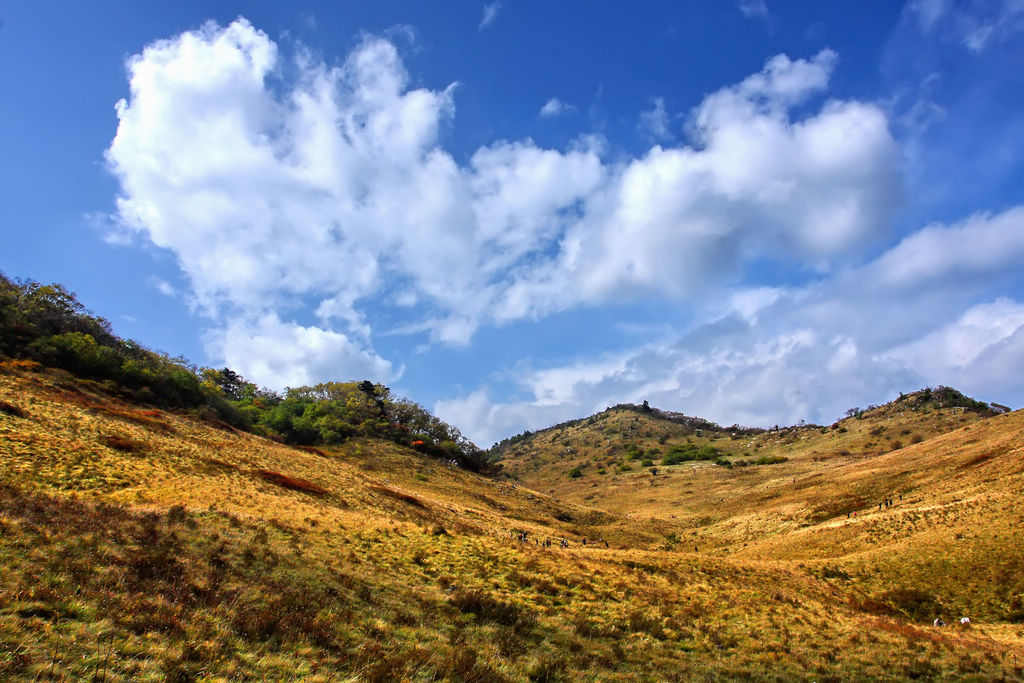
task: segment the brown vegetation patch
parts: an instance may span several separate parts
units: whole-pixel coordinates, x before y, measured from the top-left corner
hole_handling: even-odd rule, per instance
[[[876,595],[878,600],[891,606],[899,612],[916,621],[929,622],[942,613],[943,609],[936,597],[928,592],[916,589],[897,588]]]
[[[0,412],[6,413],[15,417],[23,418],[27,417],[27,413],[19,407],[6,401],[0,401]]]
[[[266,480],[288,489],[295,490],[320,495],[328,493],[328,490],[318,485],[303,479],[293,477],[274,471],[261,469],[256,471],[257,474]]]
[[[318,448],[310,446],[298,445],[291,446],[296,449],[326,457],[327,454],[325,452]]]
[[[991,459],[995,456],[1001,454],[1001,452],[995,451],[990,451],[981,453],[966,461],[960,465],[960,469],[966,469],[978,465]]]
[[[202,458],[203,463],[215,471],[237,471],[238,467],[234,465],[213,457]]]
[[[81,393],[74,397],[75,402],[80,403],[86,410],[125,421],[156,431],[169,434],[175,433],[175,429],[168,423],[154,417],[152,413],[159,415],[159,411],[141,411],[118,407],[90,400],[85,395]]]
[[[13,359],[0,362],[0,368],[9,371],[25,371],[36,372],[42,370],[42,365],[36,361],[28,360]]]
[[[459,590],[450,597],[449,603],[464,613],[474,614],[481,621],[495,623],[514,627],[518,630],[529,631],[536,622],[536,616],[531,612],[525,610],[516,604],[502,600],[491,595],[478,590]]]
[[[412,506],[425,509],[426,505],[419,499],[412,495],[408,494],[380,485],[372,485],[371,489],[396,500],[412,505]]]
[[[110,434],[100,436],[101,443],[113,449],[128,453],[137,453],[145,450],[146,444],[121,435]]]
[[[858,496],[852,496],[842,499],[825,501],[821,503],[812,510],[808,518],[811,523],[819,523],[854,512],[865,509],[870,506],[865,498]]]

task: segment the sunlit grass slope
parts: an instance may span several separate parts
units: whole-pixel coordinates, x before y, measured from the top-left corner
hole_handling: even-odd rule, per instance
[[[471,474],[390,443],[361,439],[332,450],[296,449],[220,425],[122,403],[88,382],[8,362],[0,374],[0,678],[28,680],[688,680],[699,677],[813,679],[934,677],[1021,678],[1020,557],[1013,525],[1019,525],[1021,416],[1013,414],[981,422],[938,413],[932,418],[970,426],[889,454],[858,452],[815,461],[811,446],[794,439],[787,464],[727,468],[706,462],[673,465],[655,477],[647,470],[536,483],[543,492]],[[972,627],[935,629],[929,625],[934,610],[972,609]],[[866,496],[855,522],[833,503],[853,491]],[[871,510],[872,498],[898,489],[906,494],[902,506]],[[718,498],[696,492],[664,494],[705,481]],[[533,539],[570,539],[570,549],[536,546]],[[948,584],[941,581],[946,564],[967,558]],[[750,501],[747,521],[741,517],[743,488]],[[994,569],[983,575],[985,554],[991,554]],[[509,538],[525,530],[529,544]],[[550,490],[577,502],[560,502]]]

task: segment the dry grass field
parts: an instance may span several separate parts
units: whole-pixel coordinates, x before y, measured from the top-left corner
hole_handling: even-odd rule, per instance
[[[1024,679],[1024,544],[1018,532],[1024,519],[1024,413],[985,418],[955,409],[911,411],[891,405],[829,429],[809,428],[745,435],[684,433],[633,412],[611,413],[514,444],[503,460],[510,478],[484,478],[387,442],[353,440],[336,449],[299,449],[183,415],[128,405],[69,375],[6,363],[0,374],[0,678],[19,680],[449,680],[488,681],[760,679]],[[706,460],[659,467],[656,475],[625,454],[625,442],[647,451],[687,441],[715,443],[728,460],[787,457],[783,463],[725,467]],[[951,623],[966,614],[970,626],[932,627],[937,615]]]

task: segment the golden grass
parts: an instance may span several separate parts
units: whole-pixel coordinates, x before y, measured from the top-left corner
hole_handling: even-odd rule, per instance
[[[480,477],[387,443],[364,440],[327,450],[297,449],[167,412],[153,415],[62,377],[14,368],[0,375],[0,398],[26,415],[0,412],[0,675],[18,679],[187,680],[280,679],[335,680],[690,680],[697,678],[847,679],[939,677],[1022,678],[1024,625],[1013,622],[1021,595],[1019,528],[1023,415],[1015,414],[979,422],[889,454],[815,460],[826,443],[796,434],[764,436],[759,452],[785,453],[788,463],[729,469],[706,463],[673,466],[653,478],[647,470],[534,485],[577,501],[573,504],[527,487]],[[938,608],[949,622],[962,611],[974,620],[970,628],[933,629],[922,615]],[[870,507],[888,491],[905,493],[904,501],[881,511]],[[862,498],[856,519],[833,513],[852,495]],[[534,543],[569,538],[568,551]],[[851,425],[847,432],[870,440],[869,426]],[[528,544],[509,537],[527,531]]]

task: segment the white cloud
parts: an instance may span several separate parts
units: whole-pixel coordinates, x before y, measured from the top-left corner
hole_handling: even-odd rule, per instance
[[[789,109],[825,87],[836,55],[827,49],[811,60],[791,60],[781,55],[768,61],[763,71],[734,86],[709,95],[693,114],[693,131],[699,147],[653,148],[643,157],[612,168],[602,188],[588,196],[580,216],[566,227],[559,254],[513,281],[499,299],[498,320],[540,315],[579,304],[632,298],[646,292],[682,298],[713,290],[734,276],[746,259],[757,256],[800,261],[822,269],[881,234],[899,200],[901,157],[881,109],[858,102],[828,101],[818,113],[798,121],[790,120]]]
[[[178,293],[176,289],[170,283],[163,279],[154,277],[149,279],[149,284],[162,294],[165,296],[172,298],[177,297]]]
[[[950,0],[916,0],[907,5],[905,11],[916,23],[921,34],[934,35],[945,41],[961,44],[975,54],[982,53],[989,45],[1006,42],[1024,30],[1024,3],[1019,0],[996,0],[979,3],[955,3]]]
[[[551,98],[542,106],[539,112],[539,116],[546,118],[553,118],[574,109],[574,107],[557,98]]]
[[[999,214],[977,214],[952,225],[930,225],[863,266],[845,269],[800,289],[758,287],[733,291],[724,310],[710,303],[703,317],[685,333],[601,358],[516,373],[523,398],[491,404],[484,387],[471,394],[469,403],[439,403],[467,434],[485,444],[526,428],[535,429],[566,419],[585,416],[615,403],[642,401],[719,421],[764,426],[798,421],[831,422],[850,406],[890,400],[900,392],[944,383],[981,398],[1019,405],[1024,399],[1018,375],[1007,370],[1024,364],[1024,304],[1004,296],[975,304],[983,274],[1009,273],[1024,256],[1024,207],[1016,207]]]
[[[293,322],[283,322],[273,313],[266,314],[247,320],[233,319],[225,328],[208,335],[206,343],[211,355],[224,359],[227,365],[247,377],[258,377],[263,384],[278,389],[312,384],[330,378],[372,379],[376,381],[390,381],[398,376],[387,361],[362,349],[343,334],[312,326],[306,327]]]
[[[670,124],[670,118],[665,106],[664,99],[659,97],[654,99],[654,105],[651,110],[641,112],[639,120],[638,128],[640,132],[648,136],[654,140],[665,140],[671,137]]]
[[[482,17],[478,28],[481,30],[493,24],[502,8],[502,2],[492,2],[484,5]]]
[[[393,43],[366,37],[340,66],[330,67],[303,51],[288,63],[267,36],[241,18],[224,29],[214,24],[151,45],[128,61],[130,97],[118,103],[119,131],[107,151],[108,164],[121,183],[118,212],[122,226],[174,254],[189,282],[193,299],[225,335],[268,314],[312,308],[319,326],[305,329],[374,358],[363,302],[376,297],[416,307],[407,329],[428,331],[435,341],[465,345],[480,324],[534,318],[567,308],[645,296],[692,297],[712,292],[736,278],[746,261],[767,258],[823,270],[843,261],[883,230],[899,198],[901,159],[884,113],[873,104],[832,100],[798,118],[791,111],[825,89],[837,57],[828,49],[807,60],[773,56],[760,72],[708,96],[692,113],[693,145],[654,147],[640,158],[608,162],[603,140],[583,137],[564,150],[541,149],[529,139],[480,147],[463,166],[439,145],[439,130],[454,117],[454,84],[442,89],[414,88]],[[268,345],[255,345],[249,364],[260,382],[281,381]],[[210,343],[224,352],[239,345]]]
[[[969,309],[956,321],[944,326],[920,339],[893,350],[889,355],[923,369],[933,376],[952,371],[960,371],[971,366],[989,349],[1000,345],[1024,328],[1024,306],[1007,298],[1000,298],[990,303],[980,304]]]
[[[927,286],[943,280],[954,279],[962,288],[981,278],[988,280],[1002,272],[1018,270],[1024,257],[1024,207],[1014,207],[1000,214],[980,213],[952,226],[931,225],[909,236],[879,258],[865,273],[867,277],[883,286],[892,288]]]

